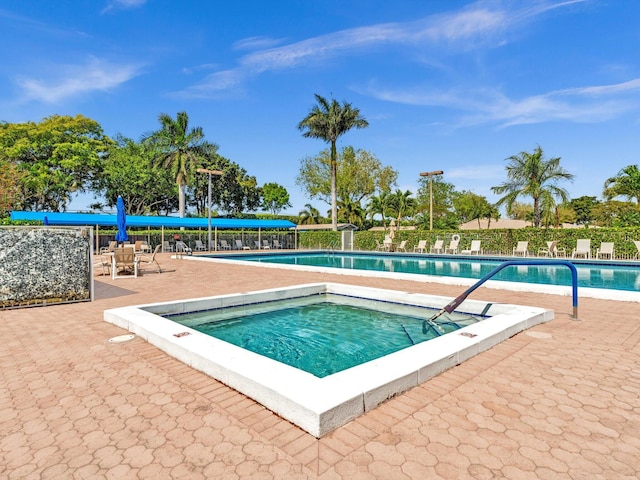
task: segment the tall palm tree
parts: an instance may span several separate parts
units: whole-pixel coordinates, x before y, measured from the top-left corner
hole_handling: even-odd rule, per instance
[[[390,195],[389,205],[396,216],[396,222],[399,227],[403,218],[413,215],[417,203],[415,198],[411,198],[412,192],[408,190],[403,192],[399,188],[396,192]]]
[[[333,231],[337,230],[337,159],[336,142],[339,137],[353,128],[364,128],[368,126],[368,122],[360,114],[360,110],[345,102],[341,104],[334,99],[330,102],[322,96],[314,94],[318,105],[314,105],[309,113],[298,125],[298,129],[303,130],[303,137],[318,138],[330,144],[330,172],[332,205],[331,212]]]
[[[389,208],[389,204],[392,194],[388,191],[382,191],[379,196],[371,196],[367,205],[367,212],[370,215],[372,223],[374,219],[375,215],[380,214],[382,217],[383,228],[387,229],[386,228],[386,222],[387,212]]]
[[[143,142],[151,145],[158,150],[157,162],[162,166],[171,170],[175,176],[179,191],[179,214],[181,218],[185,216],[185,188],[196,163],[206,153],[207,145],[204,139],[204,134],[201,127],[195,127],[189,128],[189,119],[186,112],[179,112],[175,120],[167,114],[162,113],[157,117],[161,125],[160,129],[143,137]]]
[[[620,170],[617,175],[606,180],[604,186],[603,196],[608,200],[618,196],[624,196],[635,200],[640,210],[640,170],[638,165],[629,165]]]
[[[508,181],[498,186],[490,188],[495,194],[507,194],[499,199],[496,205],[506,205],[508,214],[520,196],[530,196],[533,200],[534,217],[533,222],[535,227],[539,227],[541,222],[541,200],[549,209],[558,196],[563,202],[568,201],[568,192],[556,184],[560,181],[567,180],[573,180],[574,176],[559,165],[561,158],[555,157],[545,161],[543,151],[539,145],[533,153],[521,152],[508,158],[509,164],[506,168]]]

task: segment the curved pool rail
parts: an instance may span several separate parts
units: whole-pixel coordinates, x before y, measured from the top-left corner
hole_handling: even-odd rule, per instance
[[[565,265],[571,270],[572,278],[572,289],[573,319],[578,319],[578,276],[576,267],[570,262],[566,260],[513,260],[504,262],[490,272],[460,295],[453,300],[434,315],[423,323],[424,330],[427,322],[433,326],[433,321],[445,312],[450,313],[454,311],[467,297],[471,293],[496,274],[503,269],[510,266],[522,266],[527,265],[531,266],[540,265]]]

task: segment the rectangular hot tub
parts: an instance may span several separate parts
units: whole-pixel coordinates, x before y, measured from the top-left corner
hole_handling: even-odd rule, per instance
[[[354,299],[354,303],[363,300],[383,301],[388,307],[410,305],[437,309],[426,313],[427,317],[450,302],[451,298],[331,283],[320,283],[195,299],[113,309],[104,311],[105,320],[128,330],[180,360],[250,397],[315,436],[320,437],[398,394],[413,387],[518,333],[535,325],[553,319],[553,312],[542,308],[502,304],[493,304],[482,301],[466,300],[457,311],[490,317],[460,329],[322,378],[199,332],[194,329],[161,316],[246,305],[311,296],[327,293]]]

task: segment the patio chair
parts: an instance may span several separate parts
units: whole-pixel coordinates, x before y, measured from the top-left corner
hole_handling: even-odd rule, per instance
[[[273,247],[277,249],[283,249],[283,244],[280,243],[279,240],[275,239],[273,241]]]
[[[547,247],[541,247],[538,251],[538,256],[556,257],[557,255],[557,241],[547,241]]]
[[[254,243],[255,249],[260,249],[260,244],[258,240],[254,240]]]
[[[640,241],[633,241],[633,242],[635,246],[637,251],[634,257],[636,259],[638,259],[640,256]]]
[[[461,254],[475,255],[479,255],[482,253],[481,240],[472,240],[470,248],[461,251]]]
[[[102,253],[94,256],[94,263],[93,261],[94,268],[99,267],[103,270],[101,275],[110,274],[110,270],[112,262],[111,256],[107,253]]]
[[[251,248],[249,247],[244,245],[240,239],[235,239],[236,249],[241,250],[248,250]]]
[[[445,255],[446,253],[457,254],[458,252],[459,242],[459,238],[457,239],[452,238],[452,239],[449,243],[449,244],[445,249]]]
[[[375,241],[376,245],[375,250],[378,251],[383,251],[384,249],[384,245],[382,244],[376,239]]]
[[[177,241],[176,242],[176,251],[179,255],[184,254],[191,255],[192,253],[192,249],[183,241],[179,240]]]
[[[517,246],[513,248],[513,256],[518,256],[527,257],[528,255],[528,241],[518,241]]]
[[[231,245],[229,245],[227,241],[223,239],[221,239],[220,242],[220,249],[223,250],[231,250]]]
[[[430,253],[435,253],[439,254],[443,253],[444,249],[444,240],[439,239],[434,242],[430,249]]]
[[[390,236],[386,236],[383,242],[383,250],[388,252],[392,251],[393,247],[393,241]]]
[[[415,246],[413,250],[414,252],[425,253],[427,240],[419,240],[418,244]]]
[[[590,239],[578,239],[577,241],[576,248],[574,248],[572,254],[572,258],[576,258],[578,256],[582,257],[586,259],[591,259]]]
[[[406,252],[406,248],[407,240],[402,240],[398,245],[396,248],[396,251],[401,251]]]
[[[162,251],[165,252],[173,252],[173,246],[168,242],[170,241],[163,241],[162,244]]]
[[[601,242],[600,248],[597,248],[596,255],[596,259],[605,258],[614,259],[614,242]]]
[[[138,256],[138,265],[155,265],[158,273],[162,273],[161,268],[159,264],[156,259],[156,256],[159,252],[161,248],[161,245],[157,245],[155,249],[151,255],[143,254]]]
[[[262,241],[262,249],[266,250],[271,249],[271,247],[268,240],[264,239]]]
[[[100,248],[100,252],[101,254],[106,253],[111,253],[116,248],[117,244],[117,242],[115,241],[110,241],[109,246],[107,247],[102,247]]]
[[[132,245],[127,247],[119,247],[114,249],[112,260],[112,265],[111,269],[112,279],[123,278],[137,278],[138,270],[138,262]]]
[[[195,250],[198,251],[206,251],[207,249],[207,248],[203,243],[201,240],[195,240]]]

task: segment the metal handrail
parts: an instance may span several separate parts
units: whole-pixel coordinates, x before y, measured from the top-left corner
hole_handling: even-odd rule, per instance
[[[573,319],[578,319],[578,278],[576,266],[566,260],[514,260],[504,262],[490,272],[468,289],[449,303],[428,320],[424,321],[431,324],[437,318],[444,313],[452,313],[467,297],[471,293],[484,283],[503,269],[510,266],[518,266],[526,265],[530,266],[541,265],[564,265],[570,268],[572,276],[572,289]],[[427,326],[423,323],[423,329]]]

